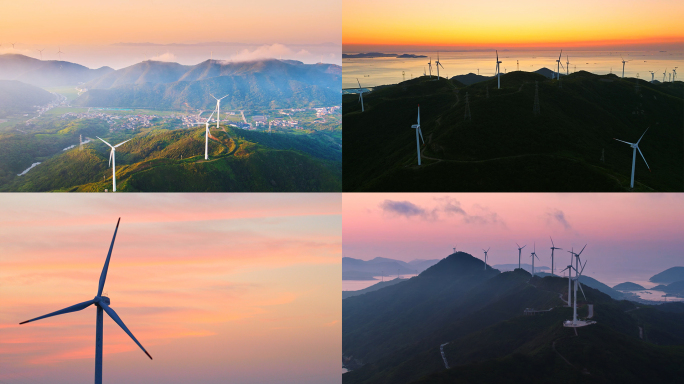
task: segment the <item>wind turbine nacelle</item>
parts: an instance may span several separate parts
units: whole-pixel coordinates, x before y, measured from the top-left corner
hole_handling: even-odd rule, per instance
[[[95,297],[94,300],[95,304],[98,304],[99,302],[103,302],[108,305],[110,305],[110,301],[109,297],[105,296],[98,296],[100,297]]]

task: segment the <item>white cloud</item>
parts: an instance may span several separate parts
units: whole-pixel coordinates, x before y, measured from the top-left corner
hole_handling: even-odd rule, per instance
[[[176,57],[173,53],[167,52],[166,53],[152,57],[150,60],[157,61],[161,61],[174,62],[176,61]]]

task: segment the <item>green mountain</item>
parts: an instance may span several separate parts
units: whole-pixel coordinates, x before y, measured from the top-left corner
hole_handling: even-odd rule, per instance
[[[459,252],[448,257],[416,277],[382,289],[343,300],[343,360],[353,371],[343,374],[343,383],[393,384],[414,383],[609,383],[613,382],[640,383],[647,381],[670,383],[677,382],[684,370],[680,362],[684,355],[684,310],[680,305],[663,308],[615,300],[595,289],[584,285],[586,300],[580,295],[578,302],[578,315],[582,318],[589,316],[588,304],[592,304],[595,324],[575,330],[561,326],[563,321],[572,318],[572,310],[564,305],[567,293],[567,279],[556,276],[534,277],[522,269],[501,273],[490,269],[485,272],[481,261],[467,254]],[[526,308],[545,310],[534,315],[523,315]]]
[[[0,118],[8,115],[20,113],[35,112],[37,105],[44,105],[56,98],[53,94],[38,87],[20,82],[15,80],[0,80]]]
[[[179,110],[187,107],[201,109],[213,109],[216,103],[211,94],[218,97],[228,95],[221,103],[225,109],[286,108],[315,107],[336,105],[340,103],[341,67],[330,64],[304,64],[298,61],[269,59],[249,62],[229,62],[210,60],[191,66],[163,62],[147,61],[109,73],[86,84],[87,91],[72,104],[89,107],[116,107]]]
[[[102,67],[98,69],[90,69],[84,66],[66,61],[52,60],[41,60],[18,54],[0,54],[0,79],[5,80],[17,80],[22,82],[40,87],[50,87],[70,85],[75,85],[90,81],[113,71],[111,67]]]
[[[171,192],[230,191],[239,192],[262,191],[339,191],[341,187],[341,150],[335,140],[326,131],[305,135],[275,133],[271,134],[227,128],[223,131],[212,131],[213,138],[209,144],[209,161],[204,160],[204,129],[176,130],[154,129],[133,134],[109,134],[105,123],[79,122],[67,126],[52,134],[18,135],[0,136],[0,191],[100,191],[112,189],[111,170],[108,164],[109,148],[99,141],[89,143],[80,151],[78,147],[65,151],[55,149],[69,143],[78,143],[78,134],[90,137],[100,136],[116,144],[130,138],[132,140],[116,150],[117,191],[164,191]],[[23,169],[37,159],[44,162],[25,175],[16,177],[17,169]]]
[[[650,127],[639,146],[650,167],[650,172],[640,157],[636,162],[635,191],[680,191],[684,189],[684,153],[682,149],[684,104],[682,82],[655,84],[635,79],[621,79],[614,75],[601,76],[582,71],[562,77],[561,81],[551,80],[540,74],[516,71],[501,76],[502,89],[496,89],[496,78],[466,85],[454,80],[431,80],[424,76],[394,85],[378,87],[364,95],[365,112],[361,112],[357,95],[343,95],[344,154],[344,191],[628,191],[633,149],[613,138],[634,142]],[[417,167],[415,130],[410,126],[416,124],[418,103],[421,107],[422,131],[426,144],[421,143],[422,165]],[[541,115],[534,115],[535,83],[537,83]],[[466,93],[472,119],[465,121]]]

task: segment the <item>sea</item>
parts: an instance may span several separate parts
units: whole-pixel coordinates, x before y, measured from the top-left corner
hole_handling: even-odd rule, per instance
[[[438,70],[441,77],[450,77],[472,73],[484,76],[495,76],[496,56],[495,51],[475,51],[437,52],[433,51],[395,52],[382,52],[385,53],[408,54],[428,56],[424,58],[401,59],[392,57],[379,58],[343,59],[343,89],[358,88],[357,78],[363,88],[370,88],[381,85],[393,84],[429,73],[428,62],[432,59],[432,73],[435,77],[437,73],[435,61],[439,57],[442,67]],[[654,79],[660,81],[671,79],[672,69],[679,66],[678,72],[684,71],[684,51],[631,51],[627,52],[607,51],[567,51],[563,50],[561,62],[561,74],[567,74],[582,70],[601,75],[612,73],[622,77],[622,60],[627,61],[624,70],[625,77],[645,79],[650,82],[652,70]],[[545,67],[554,71],[558,68],[557,61],[560,51],[498,50],[501,74],[517,70],[532,72]],[[676,79],[683,79],[679,72]],[[346,54],[358,53],[345,51]]]

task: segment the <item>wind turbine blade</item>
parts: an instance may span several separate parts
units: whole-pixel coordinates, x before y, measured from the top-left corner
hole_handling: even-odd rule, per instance
[[[110,153],[108,166],[111,166],[112,159],[114,154],[114,150],[113,147],[111,151],[110,149]]]
[[[153,358],[138,341],[126,326],[114,310],[105,303],[100,301],[100,305],[105,312],[129,335],[132,339],[145,353],[151,360]]]
[[[79,311],[84,309],[93,304],[93,300],[88,301],[77,304],[71,306],[51,313],[32,319],[19,323],[23,324],[31,322],[45,318],[54,316],[67,313]]]
[[[582,249],[577,255],[578,258],[586,247],[587,245],[587,244],[585,244],[585,245]]]
[[[97,296],[101,296],[105,282],[109,264],[118,228],[120,222],[120,218],[119,218],[116,226],[112,241],[110,245],[109,251],[100,277]]]
[[[525,248],[527,246],[525,245],[521,248]]]
[[[577,282],[581,292],[585,299],[586,302],[587,299],[585,293],[583,292],[582,285],[579,280],[579,277],[577,281]],[[581,278],[581,273],[580,276]]]
[[[103,142],[110,147],[112,147],[110,144],[97,136],[95,136]]]
[[[125,141],[118,144],[113,147],[116,148],[133,139],[129,139]]]
[[[650,127],[648,127],[645,132],[644,132],[640,138],[637,142],[636,144],[638,145],[641,140],[647,131]]]
[[[615,140],[625,143],[632,145],[635,143],[632,143],[624,141],[614,138],[614,140]]]
[[[555,246],[551,237],[550,238],[552,243],[552,247],[556,248],[555,247]]]
[[[219,100],[219,101],[228,96],[229,95],[226,95],[224,96],[217,100]]]
[[[359,90],[360,89],[362,88],[358,79],[357,77],[357,82],[359,86]]]
[[[420,135],[421,141],[422,139],[423,144],[425,144],[424,138],[423,137],[421,128],[419,128],[421,127],[417,128]]]
[[[646,164],[648,169],[649,169],[650,172],[650,168],[647,163],[644,156],[643,155],[638,146],[637,145],[637,149],[642,158]]]
[[[212,94],[209,95],[211,96],[215,99],[218,100],[220,99],[218,99]]]

